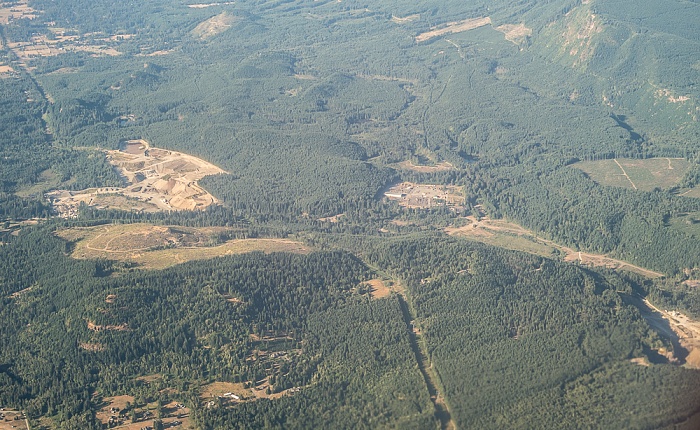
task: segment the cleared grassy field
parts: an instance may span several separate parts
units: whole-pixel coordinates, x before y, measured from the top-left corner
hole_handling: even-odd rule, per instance
[[[571,165],[585,172],[593,181],[606,186],[615,186],[646,191],[650,191],[657,187],[662,189],[669,188],[677,184],[689,168],[691,164],[684,159],[668,158],[655,158],[642,160],[634,159],[617,159],[579,162]]]
[[[455,235],[490,245],[518,251],[525,252],[549,258],[553,257],[555,253],[555,248],[544,243],[536,241],[531,234],[519,226],[502,221],[496,220],[493,224],[481,223],[473,223],[463,227],[455,228],[447,228],[446,232],[451,235]]]
[[[700,238],[700,212],[696,212],[694,213],[680,214],[679,216],[672,218],[670,223],[672,228],[685,233],[694,235],[696,238]]]
[[[467,224],[457,227],[449,227],[444,230],[447,234],[504,248],[528,253],[550,258],[560,258],[568,262],[584,265],[599,267],[606,267],[617,270],[625,270],[637,273],[650,278],[661,277],[662,273],[656,272],[619,260],[603,255],[581,252],[546,239],[539,237],[532,232],[516,224],[501,220],[493,220],[486,218],[478,220],[471,216],[463,219]]]
[[[174,226],[158,226],[147,224],[127,224],[64,229],[57,232],[58,236],[75,244],[71,257],[81,259],[102,258],[133,263],[144,269],[161,269],[189,261],[207,259],[223,256],[259,251],[267,253],[276,252],[309,253],[311,249],[298,242],[286,239],[236,239],[217,243],[217,236],[230,231],[224,228],[194,228]]]

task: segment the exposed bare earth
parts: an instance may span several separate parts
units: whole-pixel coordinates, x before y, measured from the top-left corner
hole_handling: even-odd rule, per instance
[[[205,40],[223,32],[230,28],[233,23],[237,18],[227,12],[222,12],[222,13],[206,20],[197,25],[192,31],[192,35],[203,40]]]
[[[161,269],[185,262],[258,251],[269,252],[309,253],[311,249],[298,242],[286,239],[236,239],[217,244],[217,236],[230,230],[223,228],[195,228],[171,226],[158,226],[147,224],[127,224],[64,229],[55,233],[60,237],[76,244],[71,256],[78,259],[101,258],[132,263],[146,269]],[[116,299],[108,296],[106,300]]]
[[[447,23],[446,26],[437,27],[433,27],[427,32],[422,33],[415,37],[415,41],[418,43],[426,41],[436,37],[442,36],[448,34],[458,33],[467,31],[487,25],[491,23],[490,17],[482,17],[478,18],[468,19],[460,21]]]
[[[8,78],[12,76],[14,72],[14,70],[11,66],[5,65],[0,65],[0,79]]]
[[[555,249],[564,254],[564,261],[578,263],[584,265],[596,266],[629,271],[641,274],[650,278],[661,277],[663,274],[603,255],[581,252],[545,239],[538,237],[530,231],[516,224],[502,220],[492,220],[486,217],[478,220],[472,216],[466,217],[467,224],[460,227],[449,227],[444,230],[448,234],[468,237],[474,240],[491,243],[490,238],[497,236],[507,236],[526,239],[530,242],[546,246]],[[517,242],[511,240],[509,243],[517,246],[510,247],[505,243],[504,247],[542,255],[541,253],[519,246]]]
[[[196,183],[207,175],[222,174],[226,172],[214,165],[198,158],[182,153],[149,147],[147,142],[138,140],[128,144],[123,151],[107,151],[107,157],[110,163],[116,166],[131,185],[122,188],[114,187],[76,191],[58,190],[47,194],[59,216],[68,218],[76,216],[78,207],[82,203],[98,208],[147,211],[170,210],[194,210],[203,209],[217,201],[214,197]],[[115,195],[121,198],[114,199]]]
[[[0,430],[24,430],[28,428],[27,424],[24,417],[23,412],[11,410],[7,410],[2,412],[6,418],[0,420]]]
[[[403,182],[389,188],[384,194],[389,200],[397,201],[402,206],[410,208],[427,208],[445,206],[456,208],[462,207],[464,198],[461,187],[448,185],[439,185],[417,184],[407,182]]]
[[[644,299],[644,304],[662,316],[662,318],[668,322],[668,324],[679,340],[680,346],[686,350],[688,354],[685,358],[685,366],[696,369],[700,369],[700,322],[692,320],[687,316],[679,312],[675,311],[662,310],[657,308],[652,304],[648,300]]]
[[[373,298],[378,299],[386,297],[390,295],[392,289],[387,286],[381,279],[374,279],[366,282],[370,287],[370,293]]]
[[[574,66],[584,63],[593,56],[596,46],[593,42],[593,36],[602,32],[604,27],[600,19],[589,10],[583,10],[579,11],[575,9],[567,14],[567,24],[566,31],[561,35],[564,41],[563,47],[568,50],[569,55],[576,58]]]
[[[525,27],[522,23],[517,25],[511,24],[505,24],[494,28],[498,31],[502,32],[507,40],[512,42],[516,44],[519,44],[524,41],[532,34],[532,29]]]

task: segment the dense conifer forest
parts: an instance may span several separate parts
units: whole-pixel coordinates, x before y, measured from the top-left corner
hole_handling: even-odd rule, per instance
[[[697,322],[700,317],[700,90],[700,7],[697,2],[645,0],[631,4],[598,0],[446,1],[269,0],[199,3],[194,1],[14,0],[0,4],[0,331],[0,407],[24,413],[32,429],[103,429],[125,424],[208,429],[255,428],[696,428],[700,411],[698,354],[660,310]],[[226,171],[197,181],[216,200],[203,210],[140,210],[144,203],[119,194],[133,185],[108,152],[131,140],[200,158]],[[194,229],[214,248],[244,240],[283,240],[305,246],[304,252],[233,252],[189,262],[178,251],[178,227]],[[150,243],[148,233],[129,247],[65,234],[139,223],[166,236],[165,242]],[[106,209],[89,198],[68,215],[59,212],[50,192],[99,194],[106,187],[115,203]],[[412,206],[404,193],[387,199],[389,187],[404,183],[457,193],[456,204],[443,196],[425,196]],[[585,266],[581,252],[599,255],[658,274],[650,276],[609,267]],[[167,269],[148,270],[132,256],[158,250],[172,252]],[[479,220],[509,223],[509,231],[477,230]],[[75,249],[92,247],[100,258],[76,258]],[[445,233],[472,224],[471,233],[458,238]],[[152,174],[158,167],[136,166],[140,176]],[[599,170],[597,176],[578,168],[583,161]],[[580,252],[574,262],[561,250]],[[119,412],[114,405],[122,398],[129,399]]]

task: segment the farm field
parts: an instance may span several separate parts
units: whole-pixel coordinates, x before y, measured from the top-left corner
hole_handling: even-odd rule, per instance
[[[284,239],[236,239],[217,244],[217,236],[231,231],[224,228],[198,228],[157,226],[148,224],[129,224],[66,229],[56,232],[57,236],[76,244],[71,256],[79,259],[102,258],[133,263],[144,269],[161,269],[189,261],[209,259],[221,256],[259,251],[268,253],[277,252],[309,253],[311,249],[295,241]]]
[[[586,161],[573,164],[573,166],[585,172],[593,180],[601,185],[621,187],[644,191],[650,191],[656,188],[666,189],[678,184],[690,166],[689,162],[683,159],[673,158],[652,158],[650,159],[618,159],[594,161]]]
[[[77,210],[81,203],[103,209],[114,209],[144,211],[175,210],[200,210],[218,202],[213,196],[197,184],[199,180],[208,175],[222,174],[226,172],[210,163],[187,154],[150,147],[144,140],[126,141],[121,150],[107,151],[109,162],[118,168],[130,185],[122,188],[112,187],[85,190],[75,192],[64,190],[53,191],[47,194],[55,210],[61,217],[68,218],[77,216]]]

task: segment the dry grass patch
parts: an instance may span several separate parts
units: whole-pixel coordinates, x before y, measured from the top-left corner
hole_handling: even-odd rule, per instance
[[[606,186],[615,186],[646,191],[650,191],[657,187],[666,189],[678,184],[690,167],[690,163],[684,159],[676,158],[653,158],[649,159],[619,159],[577,162],[571,166],[583,170],[593,181]]]
[[[7,65],[0,65],[0,79],[2,79],[12,77],[14,70],[11,66]]]
[[[375,299],[379,299],[384,298],[389,296],[392,290],[380,279],[374,279],[366,282],[366,283],[370,288],[370,295]]]
[[[207,259],[228,255],[240,254],[258,251],[268,253],[274,252],[309,253],[312,249],[300,243],[289,239],[235,239],[220,243],[216,243],[216,236],[231,231],[224,228],[198,228],[171,226],[158,226],[147,224],[127,224],[64,229],[57,231],[56,235],[68,241],[76,243],[71,255],[73,258],[84,259],[102,258],[133,263],[145,269],[161,269],[189,261]]]
[[[540,237],[519,225],[503,220],[492,220],[487,217],[479,219],[470,216],[462,219],[465,225],[445,228],[445,232],[450,235],[461,236],[473,240],[508,249],[520,251],[551,258],[556,255],[563,256],[563,261],[590,266],[605,267],[613,269],[630,271],[651,278],[661,277],[663,274],[603,255],[581,252]]]
[[[219,397],[224,397],[224,394],[231,393],[238,396],[241,400],[250,398],[252,394],[250,389],[244,387],[244,383],[218,382],[213,382],[203,387],[200,397],[205,400],[209,399],[210,400]]]
[[[463,32],[467,31],[491,24],[491,20],[490,17],[483,17],[479,18],[468,19],[460,21],[447,23],[445,27],[432,27],[430,31],[422,33],[415,37],[415,41],[418,43],[426,41],[443,35]]]
[[[651,365],[647,357],[643,356],[644,357],[639,357],[630,359],[630,362],[641,366],[648,367]]]
[[[411,160],[408,160],[398,163],[399,168],[412,171],[424,173],[428,173],[446,171],[453,170],[454,166],[450,163],[445,161],[437,163],[434,165],[415,165]]]
[[[109,421],[109,417],[114,414],[111,413],[111,409],[117,409],[121,411],[125,409],[127,404],[134,405],[134,396],[122,395],[120,396],[108,397],[103,400],[105,406],[98,411],[96,415],[97,419],[101,421],[104,425]]]

